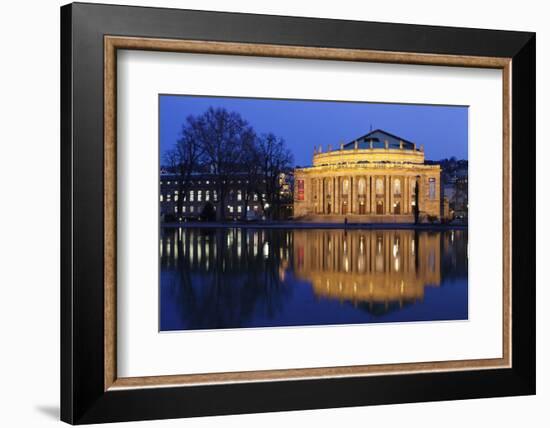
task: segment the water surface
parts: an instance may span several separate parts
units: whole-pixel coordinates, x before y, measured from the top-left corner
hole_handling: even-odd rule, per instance
[[[416,321],[461,320],[468,318],[467,245],[467,230],[431,231],[397,230],[287,229],[235,228],[161,228],[160,253],[160,327],[162,331],[181,330],[322,325]]]

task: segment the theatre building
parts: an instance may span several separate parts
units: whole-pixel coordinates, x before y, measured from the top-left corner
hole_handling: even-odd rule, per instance
[[[294,218],[306,221],[342,221],[346,219],[351,222],[397,222],[406,223],[414,221],[415,204],[418,204],[419,221],[424,222],[440,221],[442,208],[440,193],[440,165],[426,165],[423,145],[419,147],[414,143],[381,130],[375,130],[334,150],[329,146],[325,153],[321,147],[314,148],[313,166],[295,169]],[[415,194],[418,189],[418,198]]]

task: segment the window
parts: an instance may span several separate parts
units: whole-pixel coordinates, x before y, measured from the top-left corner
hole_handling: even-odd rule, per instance
[[[436,182],[435,178],[429,178],[429,198],[430,200],[434,200],[436,197]]]
[[[255,193],[253,197],[253,201],[258,201],[258,194]]]
[[[203,191],[199,190],[197,192],[197,201],[200,201],[198,202],[202,201],[202,192]]]
[[[342,193],[343,195],[347,195],[349,192],[349,181],[348,179],[344,179],[342,185]]]
[[[242,206],[239,205],[237,208],[237,212],[240,213],[242,213]]]
[[[401,180],[399,179],[395,179],[394,182],[394,194],[397,195],[401,195]]]
[[[177,193],[174,197],[174,201],[178,201],[178,196]]]
[[[178,207],[176,206],[174,206],[174,212],[177,213],[178,211]]]
[[[237,193],[237,200],[240,201],[242,200],[242,190],[238,190]]]
[[[208,190],[206,190],[205,195],[205,200],[208,201],[210,200],[210,191]]]
[[[358,182],[358,194],[360,195],[364,195],[366,190],[366,182],[364,178],[360,178]]]
[[[194,192],[192,189],[189,193],[189,199],[192,203],[194,200]]]
[[[229,213],[233,213],[233,206],[229,205],[228,206]]]
[[[160,202],[163,202],[163,198],[164,199],[162,194],[160,194]]]
[[[193,213],[194,211],[194,206],[190,206],[190,212]]]
[[[185,213],[186,212],[186,208],[184,205],[182,208],[182,213]]]
[[[378,195],[382,195],[384,192],[384,186],[383,179],[381,178],[377,178],[376,181],[376,194]]]

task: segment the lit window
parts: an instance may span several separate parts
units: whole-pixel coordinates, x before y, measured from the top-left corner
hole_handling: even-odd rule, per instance
[[[430,200],[434,200],[435,199],[436,191],[436,183],[435,178],[429,178],[429,198]]]
[[[237,200],[240,201],[242,200],[242,192],[243,191],[239,190],[237,192]]]
[[[242,206],[239,205],[237,208],[237,212],[240,213],[242,212]]]
[[[376,194],[380,195],[384,193],[384,184],[382,179],[381,178],[377,178],[376,181]]]
[[[186,212],[186,208],[184,205],[182,208],[182,213],[185,213]]]
[[[349,180],[345,179],[344,178],[342,185],[342,193],[343,195],[347,195],[349,192]]]
[[[230,213],[233,213],[233,206],[229,205],[228,204],[228,209]]]
[[[394,194],[399,195],[401,194],[401,181],[399,179],[395,179],[394,182]]]
[[[253,197],[254,202],[255,201],[258,201],[258,195],[255,193]]]
[[[190,211],[191,213],[194,212],[194,206],[190,206]]]
[[[202,201],[202,192],[203,191],[199,190],[197,192],[197,201],[200,201],[198,202]]]
[[[189,193],[189,199],[192,203],[194,200],[194,192],[192,189]]]
[[[210,200],[210,191],[207,190],[205,193],[205,200],[208,201]]]
[[[174,206],[174,212],[177,213],[178,211],[178,207],[176,206]]]
[[[174,201],[178,201],[178,196],[177,193],[174,197]]]
[[[366,187],[366,183],[364,178],[360,178],[358,182],[358,194],[363,195],[365,194]]]
[[[163,202],[163,198],[164,200],[162,193],[160,196],[160,202]]]

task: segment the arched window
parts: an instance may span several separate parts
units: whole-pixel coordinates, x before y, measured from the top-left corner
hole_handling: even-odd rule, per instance
[[[343,195],[347,195],[349,192],[349,181],[348,179],[344,179],[342,183],[342,193]]]
[[[378,195],[382,195],[384,192],[384,186],[383,179],[381,178],[377,178],[376,181],[376,194]]]
[[[397,178],[395,179],[394,180],[394,194],[399,195],[401,194],[401,180]]]
[[[358,194],[360,195],[364,195],[366,190],[366,183],[364,178],[360,178],[358,182]]]

